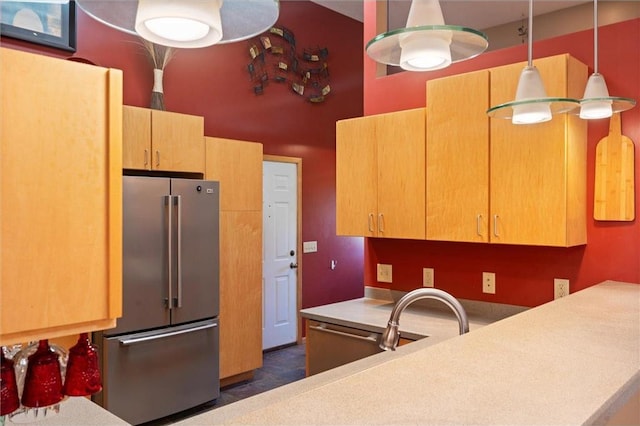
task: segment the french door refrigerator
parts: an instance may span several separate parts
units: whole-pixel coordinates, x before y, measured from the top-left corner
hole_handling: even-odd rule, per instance
[[[210,181],[139,176],[123,176],[123,316],[117,322],[117,327],[94,335],[95,343],[99,346],[104,390],[94,397],[94,401],[129,423],[138,424],[160,418],[216,399],[219,395],[219,333],[218,324],[219,300],[219,183]]]

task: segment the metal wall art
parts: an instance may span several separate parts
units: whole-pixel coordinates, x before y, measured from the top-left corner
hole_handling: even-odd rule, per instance
[[[253,90],[256,95],[263,94],[267,85],[271,82],[289,85],[294,93],[313,103],[319,103],[324,101],[330,90],[328,65],[326,59],[329,53],[327,48],[304,48],[302,54],[298,54],[293,33],[289,29],[272,27],[267,33],[253,39],[249,42],[249,52],[251,60],[247,67],[253,86]]]

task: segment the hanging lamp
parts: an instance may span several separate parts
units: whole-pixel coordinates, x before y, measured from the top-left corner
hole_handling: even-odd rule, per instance
[[[438,0],[412,0],[406,27],[379,34],[367,43],[366,52],[374,61],[385,64],[397,66],[410,71],[430,71],[444,68],[453,63],[473,58],[485,51],[488,46],[487,36],[479,31],[461,26],[445,25],[440,5]]]
[[[551,120],[553,114],[567,112],[579,107],[579,101],[575,99],[556,97],[547,97],[543,82],[538,70],[532,63],[533,5],[533,0],[529,0],[528,33],[528,63],[521,73],[517,87],[515,100],[492,107],[487,110],[489,117],[496,118],[511,119],[513,124],[530,124],[539,123]]]
[[[111,27],[129,34],[137,35],[154,43],[177,48],[196,48],[245,40],[260,34],[273,26],[279,15],[279,0],[75,0],[80,8],[91,17]]]
[[[634,99],[622,97],[610,97],[604,77],[598,71],[598,17],[597,0],[594,0],[594,72],[588,79],[583,97],[580,101],[579,117],[583,119],[598,119],[611,117],[613,113],[624,111],[633,108],[637,102]]]

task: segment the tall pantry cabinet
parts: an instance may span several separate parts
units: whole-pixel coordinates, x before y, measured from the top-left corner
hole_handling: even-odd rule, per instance
[[[262,366],[262,177],[262,165],[263,153],[262,144],[214,137],[205,137],[206,157],[206,179],[220,181],[220,317],[220,379],[223,386],[251,377],[254,370]]]
[[[4,345],[110,328],[121,314],[122,270],[122,183],[122,72],[0,47],[1,130],[0,164],[0,344]]]

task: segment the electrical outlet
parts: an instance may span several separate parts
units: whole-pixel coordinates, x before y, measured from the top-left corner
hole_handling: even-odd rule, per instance
[[[391,283],[392,281],[392,265],[386,264],[377,264],[377,281],[382,282]]]
[[[483,293],[495,294],[496,292],[495,273],[489,272],[483,272],[482,277],[482,287]]]
[[[567,279],[556,279],[558,278],[554,279],[554,300],[568,295],[570,293],[569,280]]]
[[[432,268],[423,268],[423,287],[434,287],[434,269]]]

